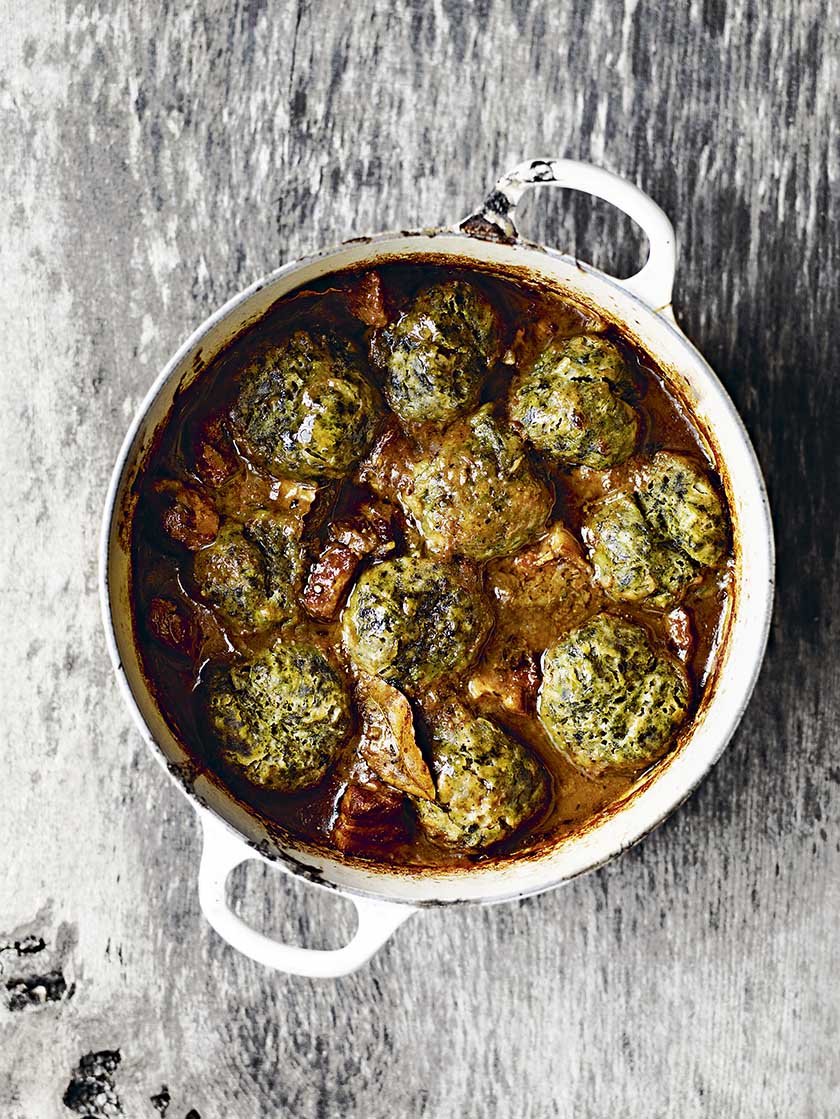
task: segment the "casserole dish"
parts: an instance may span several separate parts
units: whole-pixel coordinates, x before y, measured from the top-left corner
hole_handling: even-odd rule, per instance
[[[265,965],[296,974],[325,977],[347,974],[362,965],[418,907],[433,905],[504,902],[551,889],[610,860],[648,833],[687,797],[724,750],[744,711],[760,668],[772,609],[773,563],[772,526],[761,473],[747,435],[722,385],[676,324],[670,304],[675,267],[674,231],[663,211],[634,185],[600,168],[567,160],[534,160],[521,164],[498,182],[481,209],[455,227],[362,237],[286,265],[237,295],[202,324],[166,365],[138,410],[118,456],[106,502],[100,550],[100,592],[107,642],[121,690],[147,743],[196,809],[205,835],[199,873],[199,899],[208,922],[235,948]],[[578,831],[516,857],[472,867],[410,871],[402,867],[363,864],[306,845],[277,840],[254,814],[205,772],[197,776],[188,753],[166,721],[144,673],[131,620],[130,528],[140,474],[176,399],[224,348],[254,325],[287,293],[309,287],[331,273],[420,258],[520,278],[566,295],[620,327],[621,331],[666,374],[671,392],[688,408],[724,486],[732,522],[734,580],[712,680],[687,733],[676,750],[638,780],[629,793]],[[516,206],[526,189],[541,183],[573,188],[610,201],[640,225],[650,241],[647,264],[635,276],[621,281],[561,253],[521,240],[513,223]],[[316,885],[349,896],[358,910],[358,929],[346,947],[326,952],[282,944],[252,929],[229,908],[225,886],[232,868],[249,859],[263,859]]]

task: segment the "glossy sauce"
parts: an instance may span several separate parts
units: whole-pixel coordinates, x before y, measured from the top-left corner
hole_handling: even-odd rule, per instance
[[[220,761],[204,713],[204,682],[208,667],[269,646],[277,633],[246,634],[201,602],[191,575],[193,556],[168,540],[161,527],[152,489],[157,480],[180,478],[216,500],[213,489],[202,483],[195,472],[195,446],[202,423],[209,416],[224,415],[237,393],[237,375],[251,351],[263,341],[280,339],[290,327],[330,328],[354,339],[365,353],[368,328],[348,310],[346,294],[362,274],[344,273],[327,277],[318,287],[281,299],[259,324],[227,349],[178,397],[137,482],[139,497],[132,527],[132,602],[135,633],[147,679],[170,726],[189,753],[198,772],[209,772],[276,833],[329,847],[338,801],[356,765],[353,739],[321,785],[291,796],[257,787]],[[511,360],[527,361],[545,337],[546,323],[566,335],[599,328],[622,350],[636,382],[637,398],[632,401],[642,420],[639,444],[629,463],[606,473],[539,468],[555,487],[556,503],[553,517],[578,536],[583,504],[619,483],[641,460],[661,448],[691,454],[713,473],[705,447],[682,404],[670,393],[659,370],[635,351],[612,325],[593,322],[584,309],[561,297],[488,273],[417,263],[378,267],[391,317],[418,287],[453,277],[465,278],[483,289],[503,315],[507,354],[486,379],[481,402],[504,398],[514,369]],[[434,845],[415,827],[410,841],[366,855],[405,866],[462,865],[533,848],[546,838],[577,830],[632,788],[641,774],[582,776],[551,746],[534,714],[517,715],[485,697],[474,705],[536,751],[551,776],[552,796],[546,810],[516,836],[488,852],[466,854]],[[696,641],[686,665],[694,687],[695,710],[713,665],[720,626],[726,610],[731,561],[709,575],[684,601],[693,619]],[[173,600],[198,619],[204,636],[200,658],[194,663],[154,639],[146,622],[154,598]],[[361,502],[377,500],[366,486],[350,481],[322,487],[305,521],[304,541],[316,557],[330,521],[352,513]],[[305,616],[293,634],[329,644],[342,661],[338,620],[323,624]],[[664,615],[624,604],[606,603],[612,612],[642,621],[667,645],[671,639]],[[285,508],[271,480],[243,459],[242,466],[263,508]],[[436,432],[420,427],[411,433],[420,444],[433,444]]]

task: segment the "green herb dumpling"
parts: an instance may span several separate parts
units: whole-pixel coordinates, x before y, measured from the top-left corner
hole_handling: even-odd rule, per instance
[[[688,556],[652,530],[632,493],[616,492],[592,504],[586,509],[582,526],[583,537],[588,545],[596,579],[613,599],[642,603],[661,609],[667,609],[679,602],[689,587],[696,581],[697,569]]]
[[[726,549],[727,539],[726,519],[721,501],[708,476],[688,457],[668,451],[660,451],[640,470],[637,491],[638,501],[649,522],[662,537],[681,549],[692,561],[701,566],[711,567],[720,561]]]
[[[217,671],[209,683],[208,716],[211,727],[220,742],[223,758],[254,784],[284,792],[296,792],[320,783],[352,729],[349,697],[341,677],[323,653],[311,643],[278,643],[250,661]]]
[[[607,770],[633,770],[653,762],[668,750],[676,731],[687,716],[692,691],[685,671],[676,659],[655,645],[644,626],[603,612],[555,641],[543,655],[543,678],[538,699],[538,715],[553,744],[579,769],[595,775]]]
[[[430,751],[431,767],[436,787],[436,799],[413,798],[421,826],[430,838],[443,845],[479,849],[504,840],[538,812],[548,800],[548,778],[541,764],[531,752],[487,718],[475,717],[458,702],[435,713]]]
[[[462,280],[451,280],[422,289],[408,308],[375,342],[375,352],[385,369],[385,393],[389,406],[402,422],[446,422],[473,409],[477,405],[486,371],[498,358],[500,346],[499,316],[494,307],[478,288]]]
[[[726,547],[727,533],[722,505],[707,476],[687,457],[662,450],[637,470],[634,490],[614,492],[586,507],[582,522],[582,535],[589,548],[597,580],[613,599],[643,604],[656,609],[669,609],[681,601],[689,589],[703,578],[704,571],[721,561]]]
[[[509,400],[509,416],[536,449],[555,464],[605,469],[625,462],[634,451],[638,431],[637,412],[620,396],[631,388],[631,381],[620,353],[611,342],[597,334],[553,340],[541,353],[532,367],[517,374],[512,384]]]
[[[463,670],[472,663],[492,624],[492,609],[482,591],[465,578],[455,564],[412,556],[407,556],[374,565],[361,576],[353,588],[342,616],[342,630],[345,647],[358,667],[400,688],[415,691],[446,675]]]
[[[369,448],[373,440],[380,414],[378,395],[367,378],[359,351],[348,341],[298,330],[278,345],[267,348],[249,362],[241,376],[239,394],[232,414],[236,432],[258,459],[275,477],[316,481],[342,477],[352,470]]]
[[[213,543],[195,554],[193,576],[201,594],[227,618],[255,631],[262,630],[271,625],[294,621],[299,613],[297,596],[303,577],[303,554],[297,535],[297,527],[291,519],[264,510],[244,525],[231,520],[225,521]]]

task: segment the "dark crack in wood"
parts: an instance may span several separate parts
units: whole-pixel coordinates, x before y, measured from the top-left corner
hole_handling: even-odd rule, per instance
[[[46,948],[47,943],[43,937],[38,937],[31,935],[11,943],[0,946],[0,953],[14,951],[18,956],[31,955],[42,951]]]
[[[165,1116],[171,1100],[171,1096],[167,1087],[164,1083],[159,1092],[150,1097],[151,1103],[161,1116]]]
[[[68,985],[61,970],[54,970],[44,974],[10,979],[5,984],[7,1008],[11,1011],[20,1011],[50,1003],[60,1002],[72,997],[75,992],[75,984]]]
[[[120,1050],[104,1050],[97,1052],[90,1052],[81,1057],[63,1097],[64,1106],[87,1119],[111,1119],[125,1115],[115,1087],[113,1075],[122,1060]]]

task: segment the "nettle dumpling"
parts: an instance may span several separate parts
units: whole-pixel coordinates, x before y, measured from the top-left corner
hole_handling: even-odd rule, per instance
[[[553,496],[547,485],[536,476],[528,459],[525,446],[517,434],[494,417],[490,404],[447,428],[438,451],[412,465],[413,489],[400,495],[401,504],[416,525],[431,553],[445,556],[455,554],[482,561],[514,553],[543,531],[553,506]]]
[[[649,522],[660,535],[677,546],[698,565],[710,567],[719,562],[725,552],[727,541],[726,519],[721,501],[708,476],[689,457],[661,450],[639,472],[637,491],[638,501]]]
[[[411,691],[426,686],[442,676],[463,670],[473,662],[492,625],[492,607],[479,588],[470,584],[455,564],[412,556],[406,556],[374,565],[361,576],[353,588],[342,616],[342,634],[346,649],[359,668],[396,686]]]
[[[667,609],[681,602],[689,588],[701,580],[706,569],[717,564],[724,555],[727,538],[726,520],[720,500],[706,475],[687,457],[663,451],[658,453],[637,472],[635,490],[615,492],[589,505],[584,512],[581,532],[589,548],[596,578],[613,599],[642,603],[658,609]]]
[[[197,553],[194,560],[193,575],[200,593],[225,616],[249,629],[262,630],[273,624],[295,621],[299,613],[297,595],[303,579],[303,552],[297,537],[297,524],[292,519],[265,511],[243,525],[233,521],[224,522],[214,542]]]
[[[440,844],[476,849],[507,839],[547,803],[549,789],[548,778],[541,764],[531,752],[487,718],[476,717],[458,703],[434,714],[430,758],[436,789],[436,799],[413,798],[421,827],[432,840]]]
[[[256,785],[285,792],[295,792],[320,783],[352,729],[349,695],[341,678],[324,654],[311,643],[278,643],[249,662],[216,672],[209,685],[208,720],[220,743],[223,758]]]
[[[654,644],[645,627],[603,612],[555,641],[543,656],[543,679],[538,698],[538,715],[553,744],[580,770],[594,774],[609,770],[633,770],[653,762],[668,750],[675,732],[687,716],[692,692],[685,670],[676,659]]]
[[[486,371],[497,361],[500,348],[500,325],[498,312],[478,288],[462,280],[452,280],[422,289],[409,307],[378,339],[375,348],[379,359],[385,369],[385,393],[391,409],[404,422],[446,422],[471,410],[477,405]]]
[[[266,348],[247,365],[241,377],[239,395],[232,413],[236,431],[269,471],[278,477],[315,481],[343,477],[359,462],[373,441],[380,413],[378,394],[366,376],[361,357],[355,347],[347,341],[299,330],[278,345]]]
[[[632,602],[645,602],[652,607],[666,609],[676,604],[697,579],[697,569],[688,556],[652,531],[633,493],[616,492],[589,506],[585,513],[582,528],[584,540],[588,545],[596,579],[613,599]]]
[[[512,383],[509,401],[509,416],[536,449],[556,464],[606,469],[624,462],[633,453],[638,433],[637,412],[621,397],[633,387],[623,359],[617,348],[600,334],[553,340],[541,353],[531,368],[519,373]]]

